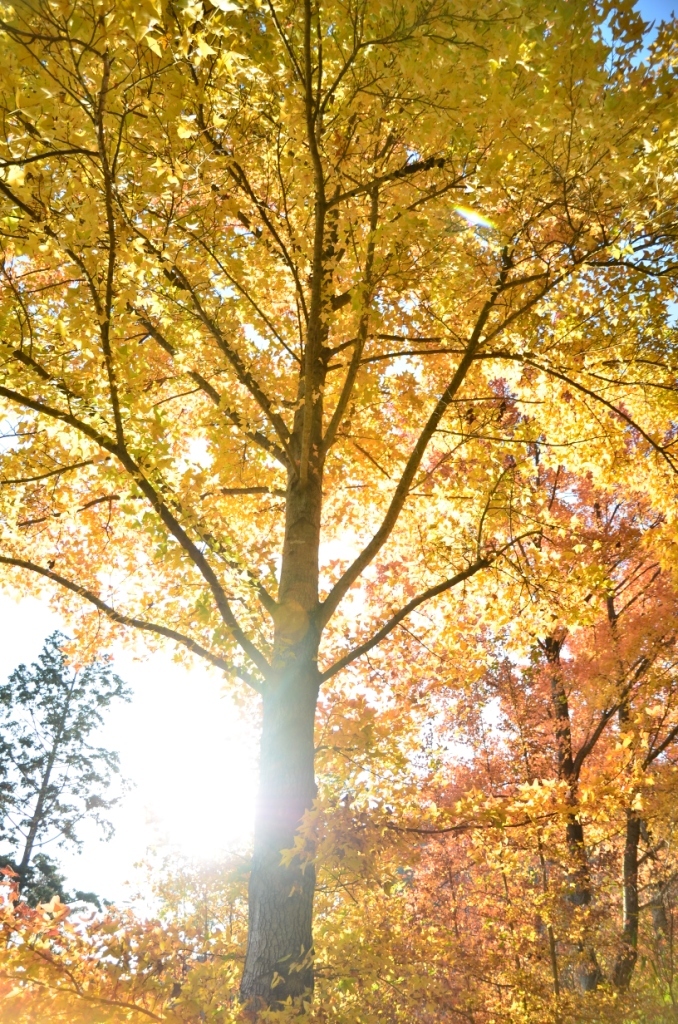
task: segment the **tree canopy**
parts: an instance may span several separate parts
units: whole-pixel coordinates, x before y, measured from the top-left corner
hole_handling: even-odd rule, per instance
[[[559,635],[554,593],[565,602],[597,568],[559,572],[559,540],[577,531],[556,515],[560,476],[608,490],[621,480],[671,524],[676,471],[673,301],[676,282],[675,29],[665,25],[645,57],[642,21],[629,3],[412,0],[339,2],[75,3],[20,1],[2,14],[0,194],[2,400],[7,434],[0,479],[1,563],[8,586],[45,589],[90,640],[136,630],[206,660],[262,695],[261,789],[249,892],[249,936],[241,997],[269,1006],[307,997],[312,988],[314,867],[299,852],[280,863],[317,795],[314,773],[316,708],[353,688],[389,689],[403,714],[430,669],[413,636],[459,663],[488,660],[485,647],[468,639],[484,629],[500,632],[517,657]]]

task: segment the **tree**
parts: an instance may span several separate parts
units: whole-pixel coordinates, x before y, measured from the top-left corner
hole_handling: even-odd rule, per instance
[[[421,787],[420,810],[398,816],[399,827],[428,839],[425,854],[416,858],[417,884],[412,890],[413,918],[437,930],[428,951],[429,971],[442,982],[448,970],[455,981],[452,1006],[481,1020],[501,1012],[540,1021],[674,1019],[675,1005],[672,941],[676,916],[675,894],[676,650],[676,569],[663,561],[671,531],[642,496],[619,489],[603,493],[561,471],[557,488],[548,476],[542,485],[552,493],[551,522],[541,538],[557,573],[543,577],[543,619],[527,642],[506,631],[485,637],[491,667],[480,672],[461,699],[458,686],[449,685],[445,718],[437,723],[438,739],[454,736],[455,744],[430,773],[432,788]],[[425,959],[424,945],[412,941],[411,960]],[[449,987],[436,996],[442,1008],[450,1005]],[[443,703],[435,690],[427,706]]]
[[[674,476],[670,301],[676,271],[673,35],[665,27],[645,64],[640,62],[643,25],[629,3],[531,3],[529,10],[490,0],[481,7],[463,0],[327,3],[75,3],[19,1],[2,22],[2,260],[3,378],[0,396],[14,435],[2,465],[3,551],[7,585],[51,587],[65,612],[80,618],[79,630],[103,643],[115,628],[168,640],[246,683],[262,700],[261,779],[249,897],[249,942],[241,990],[243,1000],[275,1005],[312,989],[314,864],[282,857],[314,799],[314,725],[319,689],[388,638],[425,604],[442,631],[455,607],[455,588],[503,588],[505,615],[523,585],[525,545],[538,542],[539,529],[524,512],[522,461],[536,449],[546,465],[562,449],[601,478],[624,471],[663,497]]]
[[[66,883],[66,879],[55,860],[44,853],[36,853],[23,873],[21,880],[21,895],[29,905],[36,906],[42,903],[48,903],[55,895],[64,903],[82,899],[92,903],[93,905],[100,906],[99,898],[94,892],[86,893],[80,890],[73,894],[69,893]],[[19,865],[16,860],[10,857],[3,856],[1,860],[2,866],[16,872]]]
[[[120,773],[117,753],[92,745],[90,735],[103,723],[103,713],[115,699],[129,699],[129,689],[111,670],[109,659],[94,660],[80,669],[70,668],[63,649],[66,638],[56,632],[47,639],[38,660],[29,668],[21,664],[0,688],[0,754],[3,773],[3,792],[0,807],[3,837],[12,847],[11,862],[16,871],[18,886],[32,903],[49,900],[55,892],[65,899],[63,880],[49,856],[36,852],[48,844],[80,844],[76,827],[86,818],[94,819],[109,836],[113,828],[102,814],[117,801],[107,793],[114,775]],[[76,893],[79,899],[93,894]]]
[[[201,947],[195,940],[201,935],[191,922],[185,922],[183,931],[168,921],[136,919],[130,910],[106,909],[102,914],[76,915],[57,898],[31,909],[19,896],[17,886],[9,880],[0,888],[0,931],[3,941],[0,956],[0,990],[5,1018],[15,1024],[32,1024],[37,1020],[66,1019],[74,1024],[138,1022],[142,1020],[182,1022],[196,1024],[207,1019],[203,1007],[210,1011],[209,964],[201,1007],[189,997],[176,1013],[175,1008],[188,968],[193,967],[198,980],[202,971],[195,961]],[[215,948],[217,959],[225,944],[212,943]],[[210,1013],[210,1021],[225,1021],[225,1017]]]

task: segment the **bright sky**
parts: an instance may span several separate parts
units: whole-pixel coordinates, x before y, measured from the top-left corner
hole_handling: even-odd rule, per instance
[[[149,655],[144,661],[134,660],[127,650],[115,651],[115,670],[134,690],[133,702],[112,707],[96,742],[120,753],[122,773],[136,785],[111,814],[117,833],[109,842],[101,842],[95,829],[83,829],[84,846],[82,854],[53,851],[73,889],[96,892],[102,897],[122,902],[133,894],[125,882],[135,883],[134,864],[144,857],[148,849],[159,845],[190,857],[211,859],[231,847],[247,846],[251,835],[256,787],[256,738],[222,689],[219,673],[197,667],[189,671],[173,663],[168,653]],[[69,630],[45,604],[30,598],[18,603],[0,594],[2,641],[0,648],[0,678],[4,679],[20,662],[34,662],[47,635],[56,629]]]

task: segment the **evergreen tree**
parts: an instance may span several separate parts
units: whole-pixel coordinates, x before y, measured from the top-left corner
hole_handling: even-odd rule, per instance
[[[109,657],[97,659],[77,670],[70,667],[63,650],[65,637],[57,632],[48,637],[37,662],[30,666],[20,665],[0,688],[0,837],[11,848],[2,860],[16,871],[21,891],[31,904],[47,900],[56,893],[64,900],[74,898],[67,895],[57,863],[40,850],[48,844],[81,846],[76,827],[85,818],[94,819],[108,838],[114,829],[104,814],[118,799],[109,792],[113,777],[120,773],[118,754],[90,743],[91,734],[103,723],[103,713],[115,698],[129,700],[129,689],[111,669]],[[95,894],[76,892],[75,897],[96,902]]]

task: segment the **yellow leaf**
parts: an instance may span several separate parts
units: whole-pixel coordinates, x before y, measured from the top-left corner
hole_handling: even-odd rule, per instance
[[[199,53],[201,57],[205,57],[216,54],[216,50],[212,46],[207,43],[205,39],[202,36],[197,39],[197,48]]]

